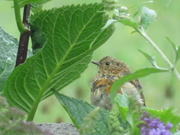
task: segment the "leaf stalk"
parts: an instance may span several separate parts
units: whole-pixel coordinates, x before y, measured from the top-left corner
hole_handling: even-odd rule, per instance
[[[27,30],[24,26],[21,20],[20,10],[20,6],[19,5],[18,0],[14,0],[14,7],[15,17],[18,29],[21,34],[25,32]]]

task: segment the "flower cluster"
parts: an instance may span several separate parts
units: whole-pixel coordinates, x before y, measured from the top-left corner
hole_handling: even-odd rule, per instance
[[[146,112],[144,112],[142,117],[140,118],[144,121],[143,122],[141,125],[141,134],[144,135],[172,135],[172,132],[171,134],[170,129],[174,126],[169,122],[166,124],[160,121],[160,119],[155,117],[154,118],[150,118],[150,115]]]

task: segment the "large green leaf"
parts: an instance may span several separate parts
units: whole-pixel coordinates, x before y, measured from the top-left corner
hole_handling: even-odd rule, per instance
[[[45,11],[35,14],[31,17],[31,27],[34,31],[37,27],[37,31],[42,31],[46,39],[46,42],[42,41],[45,44],[42,49],[37,52],[34,56],[29,59],[23,64],[17,67],[11,75],[7,81],[5,86],[4,93],[8,99],[11,105],[16,106],[25,111],[29,114],[28,120],[32,120],[38,105],[41,100],[51,95],[52,93],[51,89],[53,88],[59,91],[64,87],[79,77],[81,73],[85,70],[87,66],[90,61],[92,52],[106,41],[110,36],[113,32],[113,28],[109,27],[105,29],[102,29],[108,19],[105,15],[103,5],[99,4],[90,4],[92,5],[74,6],[68,6],[61,8]]]
[[[15,65],[16,56],[18,43],[17,39],[12,36],[8,34],[0,27],[0,92],[2,92],[5,82],[12,71],[14,69]]]
[[[101,108],[97,108],[82,100],[69,97],[66,96],[62,94],[60,94],[56,91],[54,91],[54,93],[56,97],[61,104],[65,109],[69,115],[74,124],[77,128],[80,128],[80,132],[83,134],[90,135],[90,134],[99,135],[107,135],[109,134],[108,123],[109,116],[109,112]]]

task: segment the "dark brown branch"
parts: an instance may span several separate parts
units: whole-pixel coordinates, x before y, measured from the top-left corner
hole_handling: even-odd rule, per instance
[[[26,4],[28,5],[25,5],[24,9],[23,18],[23,23],[25,27],[27,30],[23,33],[20,35],[20,38],[19,43],[17,56],[16,61],[16,67],[21,64],[25,62],[23,61],[25,61],[27,57],[28,45],[30,34],[28,19],[28,18],[30,14],[30,4]]]

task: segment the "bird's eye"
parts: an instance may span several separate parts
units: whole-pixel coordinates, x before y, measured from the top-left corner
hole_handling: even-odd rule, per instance
[[[106,65],[110,65],[110,62],[106,62]]]

